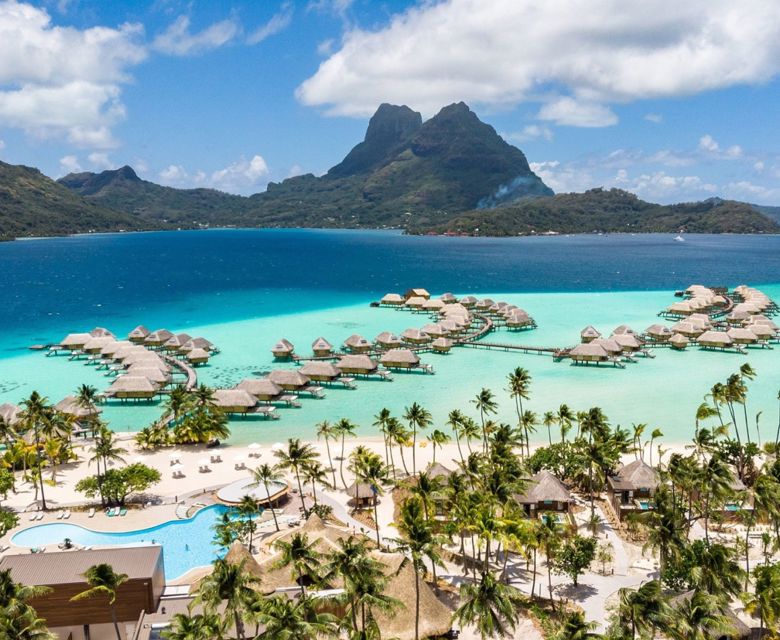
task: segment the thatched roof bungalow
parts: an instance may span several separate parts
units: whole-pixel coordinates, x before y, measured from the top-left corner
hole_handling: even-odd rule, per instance
[[[102,349],[107,346],[116,342],[115,338],[111,336],[101,336],[97,337],[93,337],[84,344],[83,349],[86,353],[95,354],[102,353]]]
[[[213,401],[215,406],[226,413],[232,413],[245,414],[251,411],[257,404],[257,398],[245,390],[233,388],[235,389],[218,389],[214,391]]]
[[[147,335],[143,342],[145,346],[154,347],[160,347],[171,338],[175,335],[172,332],[166,329],[158,329]]]
[[[312,351],[316,357],[324,357],[332,355],[334,350],[332,344],[327,341],[324,337],[318,337],[312,344]]]
[[[344,341],[343,346],[348,352],[358,354],[365,353],[371,350],[372,344],[365,338],[357,334],[353,334]]]
[[[447,332],[440,324],[434,323],[430,323],[425,325],[421,329],[421,331],[427,334],[432,338],[435,338],[443,336],[447,334]]]
[[[431,336],[420,329],[416,328],[410,328],[403,331],[401,335],[404,342],[415,344],[425,344],[431,342]]]
[[[755,336],[760,340],[768,340],[773,339],[776,335],[776,331],[769,326],[755,323],[746,325]]]
[[[485,312],[485,311],[489,310],[495,303],[494,299],[486,298],[484,299],[478,300],[474,306],[479,311]]]
[[[310,384],[310,378],[299,371],[286,369],[277,369],[272,371],[268,374],[267,379],[286,390],[300,390]]]
[[[163,349],[167,351],[179,351],[185,344],[189,342],[192,338],[189,334],[185,333],[179,333],[170,337],[163,345]]]
[[[272,354],[275,358],[284,359],[291,357],[294,353],[294,345],[288,340],[284,338],[278,340],[272,348]]]
[[[115,334],[106,328],[98,326],[94,328],[89,332],[91,336],[96,337],[108,337],[116,339]]]
[[[201,365],[207,363],[210,357],[210,353],[204,349],[196,348],[191,350],[186,353],[186,358],[189,363],[193,365]]]
[[[12,427],[18,424],[20,417],[19,417],[22,411],[20,407],[11,403],[0,404],[0,421]]]
[[[128,340],[135,343],[142,343],[149,334],[150,332],[144,325],[139,325],[129,332],[127,338]]]
[[[113,359],[114,354],[121,349],[127,347],[134,345],[128,340],[115,340],[115,341],[108,343],[101,348],[100,353],[104,358],[108,358]]]
[[[467,309],[474,307],[478,301],[476,297],[470,295],[461,298],[459,302],[461,305]]]
[[[706,332],[699,336],[698,341],[699,346],[706,348],[712,348],[719,349],[728,348],[733,345],[733,341],[729,334],[723,331],[711,331]]]
[[[727,330],[727,334],[735,344],[754,344],[758,342],[758,336],[749,328],[742,328],[732,327]]]
[[[578,345],[577,345],[569,351],[569,357],[575,362],[603,362],[609,359],[609,355],[605,348],[602,345],[589,343],[583,343]]]
[[[674,334],[668,326],[660,324],[654,324],[646,329],[645,334],[651,339],[656,342],[666,342]]]
[[[312,380],[320,382],[330,382],[340,377],[343,373],[332,362],[320,361],[308,361],[300,368],[300,372]]]
[[[83,349],[84,345],[94,337],[88,333],[71,333],[64,337],[60,343],[60,345],[63,349],[70,350],[79,350]]]
[[[645,511],[652,508],[651,499],[660,483],[660,477],[657,471],[642,460],[637,460],[622,467],[616,475],[607,477],[607,483],[611,496],[610,501],[614,510],[622,521],[628,514],[640,511]]]
[[[98,416],[102,413],[102,409],[95,406],[89,407],[81,404],[76,396],[67,396],[54,405],[54,409],[59,412],[77,419],[83,419],[94,418]]]
[[[406,291],[405,296],[407,300],[413,297],[420,297],[426,300],[430,299],[430,293],[424,288],[411,288]]]
[[[433,312],[437,312],[445,307],[445,302],[441,300],[435,299],[431,299],[425,301],[422,306],[422,310]]]
[[[386,331],[379,334],[375,339],[375,344],[379,347],[385,349],[400,347],[402,344],[401,338],[397,335],[391,332]]]
[[[353,482],[345,491],[345,492],[351,499],[354,506],[358,506],[373,505],[373,501],[377,499],[377,495],[372,485],[368,483]]]
[[[627,333],[625,334],[614,335],[609,339],[618,344],[624,353],[632,353],[640,351],[642,348],[642,343],[637,336],[631,333]]]
[[[457,334],[461,332],[463,328],[455,319],[446,318],[438,323],[444,331],[448,334]]]
[[[162,386],[170,382],[170,375],[158,368],[152,366],[148,367],[141,364],[135,364],[128,368],[126,375],[133,376],[140,376],[145,377],[157,385]]]
[[[430,463],[425,470],[425,472],[429,478],[434,479],[440,478],[445,481],[454,472],[439,462],[435,463]]]
[[[390,306],[402,306],[404,303],[404,298],[400,294],[394,293],[389,293],[384,296],[380,299],[380,304]]]
[[[581,343],[589,343],[594,340],[600,338],[602,334],[592,326],[588,324],[580,333]]]
[[[353,375],[369,375],[375,373],[378,367],[378,363],[367,355],[361,354],[356,354],[352,355],[345,355],[336,363],[336,367],[344,374]]]
[[[633,334],[635,335],[635,331],[628,325],[624,324],[621,324],[612,331],[612,335],[614,336],[618,335]]]
[[[673,349],[679,350],[683,350],[687,347],[689,343],[689,339],[685,336],[680,334],[675,334],[668,341],[670,345]]]
[[[516,501],[525,508],[526,512],[533,516],[534,512],[545,511],[551,511],[568,512],[573,504],[573,500],[570,492],[563,482],[548,470],[542,470],[530,478],[523,494],[515,496]]]
[[[142,376],[121,375],[116,378],[108,389],[108,395],[121,399],[152,399],[158,392],[158,387],[147,378]]]
[[[423,306],[427,299],[423,297],[419,296],[412,296],[405,301],[404,306],[411,309],[420,310],[424,307]]]
[[[194,349],[203,349],[210,352],[214,352],[215,348],[214,344],[208,340],[202,337],[196,337],[189,340],[180,347],[179,352],[185,353]]]
[[[283,388],[267,378],[251,378],[242,380],[234,388],[246,391],[261,401],[266,402],[277,400],[282,396],[284,392]]]
[[[382,355],[380,359],[382,366],[388,369],[410,369],[420,366],[420,359],[414,352],[408,349],[391,349]]]
[[[676,334],[680,334],[689,338],[695,338],[705,332],[705,327],[700,324],[688,321],[680,321],[671,326],[670,330]]]
[[[439,337],[432,342],[431,346],[434,351],[438,353],[449,353],[453,345],[453,343],[451,339],[444,337]]]
[[[450,292],[445,292],[438,298],[446,304],[456,303],[459,300]]]

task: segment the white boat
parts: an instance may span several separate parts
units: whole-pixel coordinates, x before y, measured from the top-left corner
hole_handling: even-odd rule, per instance
[[[684,242],[685,240],[682,236],[678,234],[674,239],[674,241],[680,242]]]

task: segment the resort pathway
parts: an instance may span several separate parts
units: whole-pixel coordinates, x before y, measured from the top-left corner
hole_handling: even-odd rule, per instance
[[[607,542],[611,543],[613,551],[613,559],[612,563],[614,575],[627,576],[630,564],[629,558],[622,540],[614,529],[601,508],[598,505],[595,510],[597,515],[601,521],[601,530],[604,534],[604,537]]]

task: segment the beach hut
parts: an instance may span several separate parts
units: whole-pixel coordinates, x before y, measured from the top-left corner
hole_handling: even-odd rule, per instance
[[[735,344],[754,344],[758,342],[758,336],[749,328],[738,328],[734,327],[728,329],[726,333]]]
[[[687,301],[677,302],[669,306],[666,310],[670,315],[685,316],[690,315],[698,307],[693,305],[691,300]]]
[[[342,376],[342,372],[332,362],[320,361],[308,361],[301,367],[300,372],[312,380],[322,382],[331,382]]]
[[[446,306],[445,302],[439,299],[431,299],[425,301],[422,306],[423,310],[431,312],[438,312]]]
[[[89,332],[91,336],[96,337],[109,337],[115,339],[117,338],[111,331],[104,327],[95,327]]]
[[[391,349],[382,355],[380,359],[382,366],[388,369],[410,369],[420,366],[420,359],[414,352],[408,349]]]
[[[160,347],[171,338],[175,335],[172,332],[166,329],[158,329],[147,335],[143,342],[144,345],[148,347]]]
[[[414,310],[422,310],[423,306],[427,299],[423,297],[419,296],[412,296],[405,301],[404,306],[407,308]]]
[[[267,378],[252,378],[245,379],[238,383],[234,388],[247,391],[259,400],[265,402],[270,402],[280,399],[284,392],[283,388]]]
[[[438,353],[449,353],[453,345],[453,341],[445,337],[439,337],[432,342],[431,346],[434,351]]]
[[[655,469],[642,460],[636,460],[622,467],[616,475],[607,477],[607,484],[610,491],[612,505],[621,520],[631,513],[648,510],[652,508],[651,500],[660,482],[659,474]]]
[[[734,344],[732,339],[725,331],[711,331],[706,332],[699,336],[698,341],[699,346],[706,349],[725,349],[730,347]]]
[[[671,326],[670,330],[674,333],[682,335],[691,338],[695,338],[705,332],[705,327],[698,323],[687,321],[680,321]]]
[[[267,379],[286,390],[299,390],[304,388],[310,384],[310,378],[299,371],[284,369],[277,369],[272,371],[268,374]]]
[[[214,406],[226,413],[235,414],[245,414],[251,411],[257,404],[257,398],[245,390],[233,388],[235,389],[218,389],[214,391],[213,398]]]
[[[757,338],[759,340],[763,341],[770,340],[776,337],[776,331],[767,325],[754,323],[755,324],[748,324],[747,326],[750,330]]]
[[[355,507],[360,507],[373,505],[374,501],[377,499],[377,495],[372,485],[368,483],[360,482],[353,482],[344,492],[350,497],[351,501]]]
[[[635,336],[635,331],[629,326],[625,324],[621,324],[613,330],[612,334],[613,336],[630,334]]]
[[[645,332],[648,338],[655,342],[667,342],[671,337],[674,334],[668,326],[659,324],[654,324],[647,328]]]
[[[448,468],[439,462],[434,463],[430,463],[425,470],[425,472],[429,478],[435,480],[440,478],[444,481],[452,475],[453,471]]]
[[[209,361],[210,356],[209,352],[204,349],[199,348],[195,348],[186,353],[186,358],[189,363],[193,365],[200,365],[205,364]]]
[[[533,320],[524,310],[516,310],[506,318],[506,324],[507,328],[512,329],[522,329],[533,325]]]
[[[83,346],[82,348],[86,353],[95,354],[101,353],[102,349],[110,344],[116,342],[116,338],[110,336],[91,337]]]
[[[388,349],[400,347],[402,344],[401,338],[397,335],[391,332],[386,331],[379,334],[375,339],[375,344],[382,349]]]
[[[619,345],[624,353],[632,353],[640,351],[642,347],[642,344],[636,335],[627,333],[625,334],[613,335],[610,339]]]
[[[59,346],[64,349],[73,351],[83,349],[84,345],[94,337],[88,333],[71,333],[64,337]]]
[[[515,500],[523,507],[528,515],[534,517],[536,513],[547,511],[568,513],[573,505],[573,500],[570,492],[563,482],[548,470],[542,470],[530,478],[524,492],[515,496]]]
[[[127,347],[133,346],[133,343],[127,340],[116,340],[106,344],[100,349],[100,353],[104,358],[113,359],[114,354],[121,349]]]
[[[272,353],[275,358],[280,359],[286,359],[291,357],[294,353],[294,345],[288,340],[283,338],[278,341],[275,344],[272,348]]]
[[[687,347],[689,343],[689,339],[685,336],[680,334],[674,334],[668,341],[670,345],[673,349],[679,350],[683,350]]]
[[[115,397],[121,399],[152,399],[158,392],[158,387],[146,377],[140,376],[121,375],[114,380],[107,392],[109,396]]]
[[[408,343],[417,345],[429,343],[432,337],[420,329],[414,328],[410,328],[403,331],[401,335],[403,341]]]
[[[143,343],[146,338],[150,332],[144,325],[139,325],[129,332],[127,337],[130,342],[137,343]]]
[[[450,292],[446,292],[439,297],[440,300],[446,304],[450,304],[458,302],[458,299]]]
[[[439,324],[430,323],[425,325],[420,330],[433,338],[441,337],[447,334],[447,331]]]
[[[67,396],[59,402],[55,404],[54,409],[59,412],[77,419],[85,419],[96,418],[102,413],[102,409],[93,405],[91,407],[84,404],[80,403],[78,398],[74,396]]]
[[[318,337],[312,344],[312,348],[313,352],[316,357],[325,357],[333,355],[333,346],[327,340],[322,337]]]
[[[389,293],[384,296],[380,299],[380,304],[386,306],[402,306],[404,303],[404,298],[400,294],[394,293]]]
[[[137,363],[139,364],[134,364],[127,369],[125,375],[134,376],[141,376],[145,377],[154,383],[162,386],[169,382],[171,378],[168,371],[155,366],[147,366],[143,363]]]
[[[473,296],[466,296],[461,298],[459,302],[461,305],[467,309],[473,308],[477,302],[477,298]]]
[[[0,404],[0,420],[6,425],[13,427],[18,424],[21,411],[20,407],[11,403]]]
[[[588,324],[580,333],[581,343],[588,343],[596,339],[600,338],[602,334],[592,326]]]
[[[426,300],[430,299],[430,293],[426,289],[422,288],[412,288],[407,290],[405,294],[405,298],[407,299],[415,297],[420,297]]]
[[[343,345],[344,349],[350,353],[357,354],[362,354],[371,350],[372,344],[365,338],[357,334],[353,334],[344,341]]]
[[[605,348],[598,344],[586,343],[582,343],[569,350],[569,357],[576,363],[603,362],[608,360],[609,355]]]
[[[438,323],[444,331],[448,334],[456,334],[462,332],[462,327],[459,323],[454,320],[449,318],[446,318]]]
[[[192,338],[189,334],[185,333],[180,333],[172,336],[162,345],[164,350],[172,352],[179,351],[185,344],[189,342]]]
[[[359,354],[353,355],[346,355],[340,358],[336,366],[343,374],[354,375],[369,375],[377,372],[378,363],[367,355]]]
[[[610,356],[614,356],[622,353],[624,350],[617,340],[613,338],[598,338],[588,343],[591,344],[598,345],[604,348],[604,349]]]
[[[485,312],[489,310],[492,305],[496,304],[494,300],[488,298],[482,299],[477,301],[474,306],[478,311]]]

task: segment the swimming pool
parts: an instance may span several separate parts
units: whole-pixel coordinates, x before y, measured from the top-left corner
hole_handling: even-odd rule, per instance
[[[222,505],[213,505],[202,509],[190,519],[169,521],[146,529],[122,532],[108,532],[92,530],[70,523],[56,523],[37,525],[23,530],[12,536],[11,543],[21,547],[35,547],[61,543],[66,537],[78,545],[130,545],[140,543],[156,543],[162,545],[166,579],[170,580],[178,577],[195,567],[208,565],[225,553],[212,543],[214,533],[212,527],[228,508]]]

